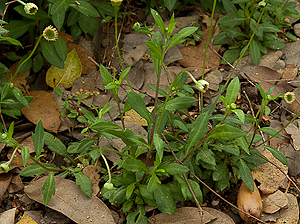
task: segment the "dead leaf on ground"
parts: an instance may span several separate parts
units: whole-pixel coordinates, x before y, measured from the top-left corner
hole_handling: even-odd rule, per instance
[[[147,121],[142,117],[135,111],[132,109],[128,111],[127,111],[123,117],[124,119],[124,121],[128,121],[135,122],[138,124],[142,126],[148,126]],[[154,108],[153,106],[149,106],[151,107],[147,107],[147,110],[151,113]]]
[[[1,223],[9,224],[13,224],[16,222],[14,221],[15,219],[16,208],[11,208],[13,209],[10,209],[4,212],[0,213],[0,217]]]
[[[300,172],[300,150],[296,151],[291,145],[286,146],[282,145],[284,146],[281,146],[280,151],[284,154],[287,159],[289,167],[289,174],[294,177],[298,175]]]
[[[253,82],[257,82],[264,91],[265,92],[266,92],[273,87],[274,87],[274,89],[271,95],[275,96],[276,95],[282,93],[284,93],[293,89],[287,82],[288,81],[279,81],[281,78],[281,74],[269,68],[262,66],[245,66],[240,69],[240,71],[241,75],[247,79],[249,79]]]
[[[96,70],[97,68],[95,64],[87,58],[92,56],[81,46],[77,44],[71,43],[67,43],[68,52],[71,52],[75,47],[78,56],[81,62],[82,66],[82,74],[87,74],[92,70]]]
[[[254,184],[254,192],[253,192],[248,188],[244,182],[243,181],[239,189],[237,199],[237,204],[238,208],[245,212],[246,212],[257,218],[260,218],[262,211],[262,200],[258,189],[256,186],[255,182],[253,182]],[[242,219],[248,223],[255,223],[258,221],[257,220],[244,213],[240,211],[239,210],[239,214]]]
[[[19,168],[23,167],[23,163],[21,155],[17,152],[16,152],[14,157],[10,165],[9,166],[9,170],[11,170],[17,167],[21,167]],[[7,154],[8,159],[10,159],[13,151],[15,149],[11,149]],[[0,170],[0,174],[3,174],[4,172],[1,168]],[[30,158],[29,161],[29,162],[33,162]]]
[[[57,131],[59,127],[61,122],[60,117],[60,109],[58,104],[54,97],[53,97],[51,93],[44,91],[32,91],[34,92],[30,92],[30,95],[34,97],[32,101],[30,102],[29,107],[30,109],[23,107],[21,110],[24,116],[30,121],[35,124],[37,124],[39,120],[42,120],[43,126],[46,130],[52,132],[57,133]]]
[[[12,179],[8,188],[8,192],[10,193],[14,193],[18,192],[24,188],[24,185],[21,179],[20,175],[14,175],[12,178]]]
[[[76,184],[74,181],[64,179],[59,177],[55,177],[55,186],[56,190],[55,194],[51,199],[47,206],[50,208],[60,212],[67,216],[75,222],[78,223],[85,224],[102,223],[111,224],[115,223],[112,216],[110,211],[104,203],[100,199],[93,195],[92,194],[92,198],[87,197]],[[41,189],[47,177],[45,176],[36,181],[31,182],[24,191],[30,198],[43,204],[43,197]]]
[[[82,172],[86,176],[92,181],[93,185],[93,194],[96,195],[98,194],[100,190],[99,185],[100,177],[99,172],[101,171],[101,167],[97,165],[98,166],[90,165],[84,168]]]
[[[28,147],[30,153],[34,153],[35,152],[35,148],[34,147],[32,135],[29,136],[23,139],[19,142],[21,145],[25,147],[25,146]]]
[[[282,78],[285,79],[294,80],[296,77],[298,73],[298,68],[292,64],[287,64],[285,69],[280,71],[282,72]]]
[[[272,194],[266,195],[262,195],[263,207],[263,212],[272,214],[287,206],[288,202],[288,199],[286,195],[282,191],[278,190]]]
[[[182,55],[184,59],[178,61],[179,64],[185,67],[194,67],[203,68],[203,63],[205,51],[206,43],[206,41],[202,41],[198,46],[187,46],[180,49]],[[207,49],[206,60],[206,67],[210,67],[212,71],[213,70],[217,70],[221,62],[221,58],[211,49],[209,48]],[[211,47],[218,52],[219,48],[220,50],[220,45],[215,45]],[[207,36],[209,29],[209,28],[204,31],[204,32]],[[205,37],[202,39],[206,39]]]
[[[1,174],[0,175],[0,201],[2,201],[3,196],[5,193],[11,181],[13,174],[11,173],[3,173]]]
[[[258,187],[263,194],[270,194],[276,191],[279,187],[283,185],[286,178],[285,174],[284,174],[277,168],[270,163],[268,161],[267,163],[258,165],[256,170],[252,170],[253,178],[257,180],[260,184]],[[263,155],[270,161],[277,165],[283,172],[287,173],[288,171],[288,167],[283,164],[278,160],[274,157],[270,151],[266,149],[261,149],[261,154]]]
[[[48,70],[46,76],[46,82],[50,87],[54,87],[60,84],[66,89],[72,87],[73,83],[74,82],[76,78],[80,77],[82,72],[82,65],[77,53],[75,49],[73,49],[69,54],[68,52],[67,57],[64,63],[64,69],[61,69],[56,67],[52,65]]]
[[[64,32],[60,31],[58,31],[59,35],[64,41],[66,44],[70,42],[74,42],[74,40],[73,36]]]
[[[19,222],[16,223],[18,224],[37,224],[34,220],[29,217],[25,211],[24,214]]]
[[[223,212],[219,211],[219,210],[208,207],[203,207],[203,210],[210,213],[210,215],[212,215],[218,218],[213,220],[212,221],[208,223],[211,224],[225,224],[223,223],[229,224],[233,224],[235,223],[231,217]]]
[[[282,145],[288,145],[290,141],[290,139],[288,135],[285,130],[284,130],[280,132],[280,135],[284,138],[282,139],[276,138],[272,138],[270,141],[270,145],[276,148],[277,148]],[[283,127],[283,123],[277,120],[270,120],[270,127],[273,127],[276,131],[280,131]]]
[[[24,85],[25,87],[27,83],[26,78],[30,75],[30,71],[26,71],[28,72],[18,73],[16,76],[13,80],[13,82],[14,86],[20,89],[24,89]],[[12,65],[9,69],[10,71],[6,73],[6,76],[8,80],[8,83],[11,79],[11,76],[15,76],[14,75],[17,69],[17,64],[18,66],[19,61],[18,61]]]
[[[89,94],[89,96],[83,100],[82,101],[83,104],[90,107],[94,99],[95,82],[93,79],[86,77],[82,76],[78,78],[73,82],[73,83],[71,91],[71,94],[79,95],[82,94]],[[85,102],[88,101],[89,103]],[[89,104],[90,102],[91,104]]]
[[[299,150],[300,148],[300,134],[299,125],[299,121],[298,119],[295,123],[298,123],[298,126],[297,126],[293,123],[291,123],[286,127],[285,131],[289,134],[290,134],[293,141],[292,143],[295,150]]]
[[[169,224],[183,224],[187,223],[192,224],[196,224],[200,223],[201,217],[200,213],[198,208],[194,207],[181,207],[183,208],[178,208],[174,214],[172,215],[161,213],[154,216],[155,222],[155,224],[162,224],[160,223]],[[205,211],[204,210],[203,223],[208,223],[212,220],[218,218]]]

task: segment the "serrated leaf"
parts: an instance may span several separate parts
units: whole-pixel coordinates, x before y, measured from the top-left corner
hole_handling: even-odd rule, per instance
[[[79,173],[74,173],[75,179],[76,177],[76,183],[78,187],[79,185],[83,193],[87,195],[87,196],[91,198],[92,196],[92,192],[93,192],[92,188],[93,184],[91,180],[81,172],[77,172]]]
[[[51,66],[48,70],[46,76],[46,83],[51,87],[58,86],[56,85],[60,84],[66,89],[72,87],[73,83],[75,79],[81,76],[82,68],[81,62],[76,52],[76,51],[75,47],[69,54],[68,52],[67,58],[64,63],[64,69],[61,69],[54,66]]]
[[[54,176],[53,172],[49,172],[49,174],[42,187],[41,190],[44,190],[43,195],[43,201],[45,206],[50,202],[52,195],[55,195],[55,183]]]
[[[32,133],[33,143],[35,148],[36,156],[37,157],[39,157],[44,146],[44,130],[41,119],[37,124],[35,129],[35,133]]]

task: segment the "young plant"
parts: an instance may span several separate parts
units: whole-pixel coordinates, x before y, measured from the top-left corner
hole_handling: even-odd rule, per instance
[[[250,54],[253,64],[258,65],[262,54],[267,54],[267,48],[276,50],[281,49],[285,46],[284,44],[285,40],[280,37],[285,37],[295,41],[298,39],[288,32],[284,32],[285,29],[291,27],[291,23],[286,20],[287,16],[299,18],[300,14],[295,10],[296,2],[280,0],[278,1],[239,0],[222,0],[223,5],[228,15],[221,18],[218,22],[222,31],[214,39],[213,44],[218,45],[229,44],[229,49],[225,52],[223,56],[228,62],[233,63],[241,54],[244,51],[245,47],[248,43],[253,32],[256,34],[250,44],[249,51],[244,56]],[[259,27],[256,28],[257,22]]]

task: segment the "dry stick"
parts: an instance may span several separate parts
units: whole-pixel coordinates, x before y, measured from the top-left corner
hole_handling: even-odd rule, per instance
[[[177,162],[182,165],[188,168],[190,173],[201,183],[211,191],[217,196],[221,199],[227,203],[231,206],[242,212],[247,215],[262,223],[267,224],[267,223],[250,214],[246,212],[234,205],[230,202],[228,201],[216,192],[204,182],[199,178],[184,164],[177,158],[174,152],[170,146],[169,145],[164,135],[162,133],[162,135],[170,150],[172,154],[176,161]]]
[[[255,117],[255,114],[253,109],[252,106],[251,102],[246,92],[244,90],[243,93],[244,93],[247,100],[249,104],[250,109],[253,117]],[[265,141],[265,139],[262,131],[260,131],[261,136],[263,137],[263,141]],[[260,130],[260,126],[258,123],[258,127]]]
[[[198,208],[199,208],[201,217],[201,224],[203,223],[203,219],[204,213],[202,208],[193,191],[193,190],[190,185],[187,178],[186,177],[184,173],[182,173],[183,176],[192,195],[196,203]],[[173,156],[178,164],[182,163],[181,162],[176,156],[174,152],[168,142],[163,133],[162,132],[162,137],[163,135],[164,140],[168,146],[168,147],[172,153],[173,155]]]

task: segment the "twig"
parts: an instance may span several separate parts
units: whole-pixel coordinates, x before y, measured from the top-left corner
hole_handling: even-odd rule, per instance
[[[209,186],[199,178],[189,169],[189,172],[201,183],[211,191],[217,196],[221,199],[227,203],[231,206],[242,212],[247,215],[262,223],[267,224],[267,223],[248,213],[244,211],[228,201],[216,192]],[[182,165],[188,168],[188,167],[181,162],[176,156],[175,154],[170,147],[169,147],[176,161],[177,163],[177,161]],[[168,146],[169,146],[166,140],[166,138],[165,140],[166,142]],[[163,134],[162,135],[165,139],[164,135]]]
[[[197,206],[199,209],[201,218],[200,222],[201,224],[203,223],[203,219],[204,213],[202,208],[193,191],[193,190],[190,185],[187,178],[186,177],[184,173],[182,173],[183,176],[192,195],[195,201]],[[169,144],[167,140],[163,134],[162,132],[162,135],[164,139],[164,140],[168,146],[168,147],[172,153],[173,156],[178,164],[182,163],[181,162],[176,156],[174,152]]]

